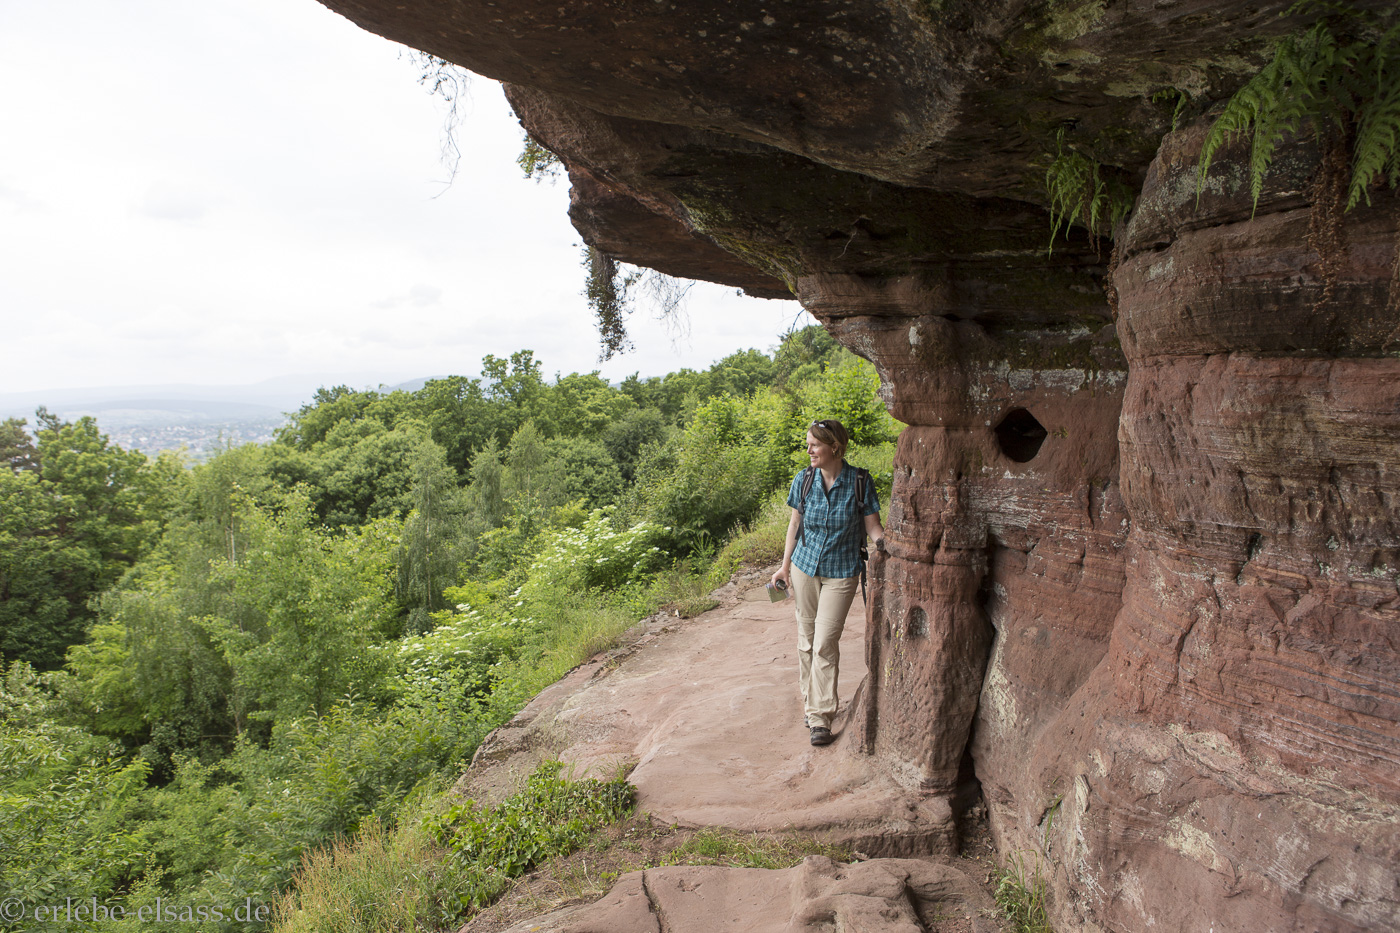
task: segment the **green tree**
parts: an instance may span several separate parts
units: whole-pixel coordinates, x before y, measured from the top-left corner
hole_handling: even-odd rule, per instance
[[[485,397],[495,405],[500,415],[500,429],[505,435],[498,434],[498,439],[503,441],[514,434],[523,423],[538,415],[537,405],[547,389],[541,377],[541,364],[534,359],[533,351],[521,350],[511,354],[508,360],[489,355],[484,357],[482,363]]]
[[[40,669],[52,670],[60,666],[65,647],[80,640],[86,619],[78,601],[90,593],[101,572],[100,556],[65,533],[76,511],[76,505],[33,472],[0,470],[0,657],[27,660]]]
[[[542,481],[543,493],[541,497],[548,506],[559,506],[580,500],[585,508],[593,509],[614,503],[623,490],[624,482],[620,469],[604,445],[597,441],[581,437],[553,439],[547,443],[549,454]]]
[[[619,420],[613,422],[603,433],[601,440],[603,445],[617,465],[624,482],[629,484],[633,481],[641,452],[647,445],[664,443],[669,432],[661,412],[653,408],[636,408],[629,411]]]
[[[353,390],[344,384],[330,388],[320,387],[315,393],[312,400],[290,416],[289,423],[278,431],[279,441],[306,452],[324,440],[333,428],[345,421],[353,422],[365,418],[371,406],[381,396],[373,390]]]
[[[760,388],[773,385],[777,372],[774,360],[760,351],[751,348],[731,354],[713,364],[709,372],[711,377],[709,391],[710,396],[724,394],[747,396]]]
[[[460,376],[453,376],[429,381],[418,395],[433,438],[445,451],[448,463],[464,478],[472,466],[472,455],[489,441],[504,443],[509,435],[501,436],[503,427],[495,406],[488,401],[479,380]]]
[[[314,478],[309,487],[317,515],[329,526],[336,527],[360,524],[370,519],[386,517],[405,518],[413,505],[414,462],[421,444],[428,440],[426,430],[417,421],[407,421],[391,429],[373,418],[337,424],[322,442],[312,449]]]
[[[540,397],[537,420],[542,432],[549,437],[583,437],[596,439],[612,424],[637,406],[634,400],[611,386],[595,372],[586,375],[576,373],[556,377],[556,382]]]
[[[471,469],[471,480],[466,492],[472,530],[477,534],[498,526],[504,521],[508,511],[504,456],[495,439],[491,438],[474,456]]]
[[[625,505],[630,520],[645,519],[670,529],[673,548],[683,551],[701,550],[719,543],[732,529],[753,519],[767,494],[786,478],[786,459],[792,445],[791,416],[784,401],[769,390],[744,398],[717,396],[700,405],[689,427],[665,445],[648,447],[638,467],[636,482]]]
[[[40,467],[37,450],[26,428],[27,423],[25,419],[9,418],[0,423],[0,464],[7,464],[12,470],[37,472]]]
[[[310,502],[302,491],[293,490],[275,513],[245,499],[240,503],[239,518],[248,542],[239,560],[213,565],[212,579],[222,584],[240,611],[236,619],[223,614],[199,620],[226,656],[240,694],[237,698],[250,719],[271,720],[324,712],[350,691],[375,692],[387,663],[381,654],[368,650],[382,631],[392,628],[389,579],[393,563],[391,552],[400,532],[396,522],[375,522],[342,534],[331,535],[314,527]]]
[[[879,395],[880,379],[872,364],[843,349],[822,378],[808,381],[800,391],[802,413],[801,428],[820,418],[833,418],[842,422],[849,432],[852,444],[862,446],[875,446],[895,439],[901,427],[890,415]]]
[[[29,464],[21,469],[0,470],[0,654],[11,660],[25,659],[44,671],[60,667],[66,647],[81,640],[83,630],[92,617],[88,600],[113,583],[157,541],[182,472],[172,457],[149,462],[142,454],[111,445],[90,417],[68,424],[40,409],[37,445],[19,455]]]
[[[442,592],[457,583],[456,571],[462,557],[465,522],[463,495],[456,484],[456,474],[447,463],[443,449],[426,437],[416,451],[412,462],[413,484],[410,491],[413,507],[404,524],[401,539],[395,551],[398,569],[396,582],[399,601],[408,609],[407,632],[420,633],[431,628],[431,614],[448,607]]]
[[[526,421],[513,435],[505,453],[506,470],[505,479],[513,512],[520,517],[526,534],[532,534],[544,507],[543,497],[547,491],[545,470],[549,457],[549,450],[544,439],[532,421]]]
[[[841,349],[827,329],[816,324],[788,332],[784,337],[774,355],[775,383],[778,388],[794,387],[803,382],[820,376]]]

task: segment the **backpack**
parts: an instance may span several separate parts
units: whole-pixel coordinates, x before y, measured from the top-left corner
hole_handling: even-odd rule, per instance
[[[855,512],[854,521],[863,525],[864,508],[872,480],[870,472],[864,468],[854,467],[855,475]],[[798,525],[796,539],[799,543],[803,540],[804,532],[805,504],[815,481],[817,468],[809,466],[804,470],[797,509],[798,515]],[[864,534],[861,533],[859,549],[861,591],[863,602],[866,602],[866,566],[868,559],[868,549]]]

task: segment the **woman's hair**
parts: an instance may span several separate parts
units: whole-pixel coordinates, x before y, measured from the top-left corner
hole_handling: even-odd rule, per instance
[[[849,435],[845,427],[838,421],[834,419],[822,419],[812,423],[807,431],[820,442],[834,448],[839,458],[844,459],[849,441]]]

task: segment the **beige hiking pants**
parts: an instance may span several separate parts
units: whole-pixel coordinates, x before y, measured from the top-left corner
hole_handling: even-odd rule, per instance
[[[839,645],[846,617],[858,586],[859,576],[844,578],[810,577],[793,565],[790,575],[796,606],[798,633],[799,681],[809,727],[830,727],[838,707]]]

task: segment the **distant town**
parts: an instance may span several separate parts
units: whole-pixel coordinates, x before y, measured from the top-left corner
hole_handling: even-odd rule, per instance
[[[342,384],[378,387],[379,391],[416,390],[428,381],[424,378],[387,386],[362,373],[289,376],[250,385],[158,385],[69,389],[0,394],[0,418],[25,418],[31,431],[35,425],[35,411],[40,405],[66,422],[88,416],[93,417],[112,443],[153,457],[165,451],[178,453],[190,464],[204,462],[226,447],[270,442],[291,413],[310,401],[318,387]]]
[[[165,451],[180,453],[191,463],[204,462],[221,450],[249,443],[266,443],[272,440],[277,429],[287,421],[282,415],[247,420],[172,422],[164,423],[126,422],[119,416],[113,417],[109,412],[95,415],[102,431],[116,444],[126,449],[139,450],[153,457]]]

